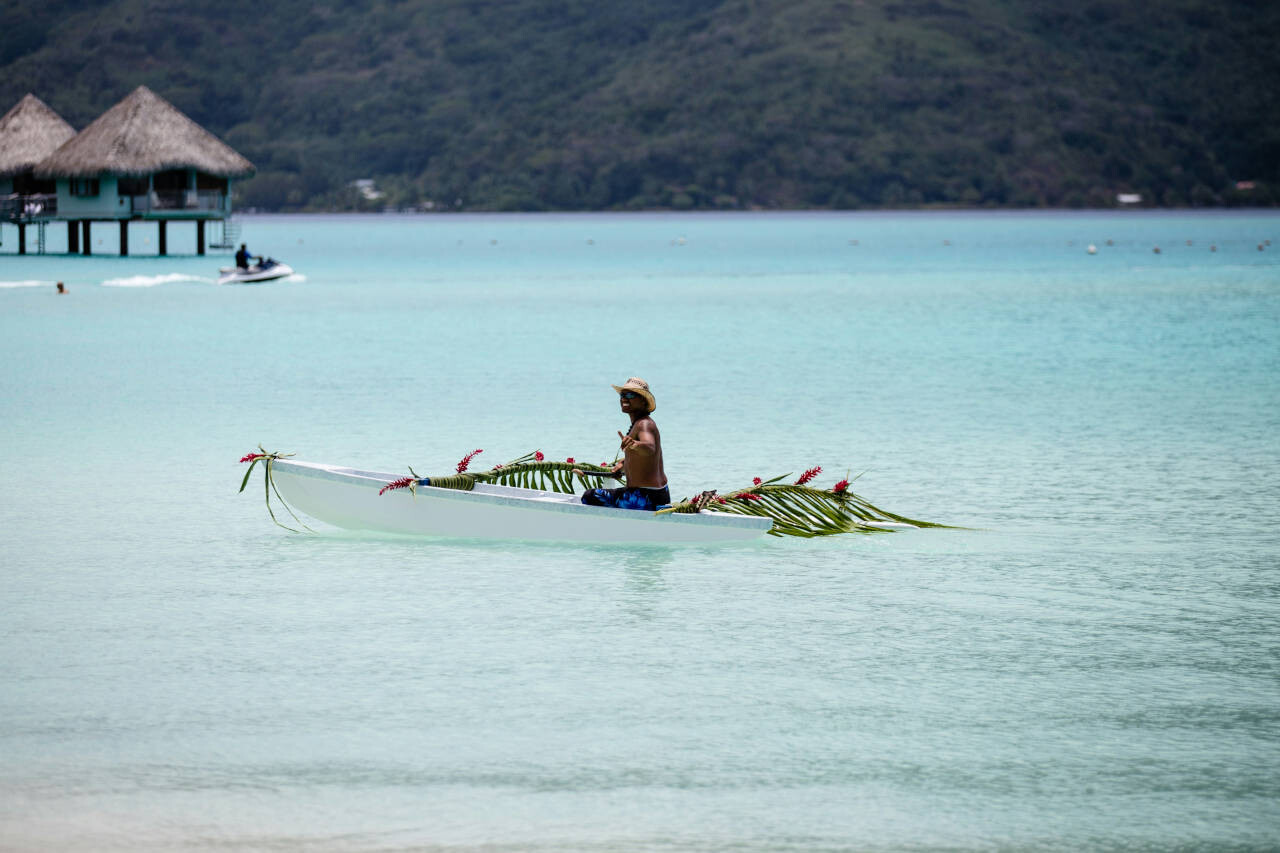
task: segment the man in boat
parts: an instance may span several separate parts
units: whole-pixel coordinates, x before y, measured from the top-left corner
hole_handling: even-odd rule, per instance
[[[242,243],[235,256],[235,263],[238,268],[242,270],[247,270],[253,259],[251,255],[246,248],[246,244]]]
[[[647,382],[633,376],[620,386],[611,386],[618,392],[621,411],[630,417],[631,425],[626,435],[618,431],[624,458],[615,464],[612,474],[625,482],[624,486],[611,489],[598,488],[588,490],[581,498],[582,504],[628,509],[652,511],[671,502],[663,462],[660,434],[650,415],[656,407],[655,399]]]

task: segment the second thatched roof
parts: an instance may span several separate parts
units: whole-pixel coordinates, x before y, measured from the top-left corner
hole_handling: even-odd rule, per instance
[[[141,176],[166,170],[191,168],[218,177],[241,178],[254,174],[254,167],[250,162],[146,87],[141,85],[37,166],[36,174],[41,177],[79,178],[107,174]]]
[[[9,177],[31,169],[76,135],[74,128],[47,105],[33,94],[28,94],[0,119],[0,177]]]

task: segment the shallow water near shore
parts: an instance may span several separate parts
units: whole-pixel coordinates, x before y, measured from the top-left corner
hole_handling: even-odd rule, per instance
[[[245,216],[248,248],[292,264],[298,277],[257,287],[213,284],[229,255],[118,258],[105,227],[91,257],[15,257],[9,229],[0,248],[0,560],[6,612],[0,632],[0,850],[708,850],[1274,849],[1280,839],[1280,244],[1280,216],[1268,212],[680,215]],[[612,459],[622,422],[610,385],[635,374],[652,383],[674,497],[822,465],[821,486],[860,473],[853,490],[888,510],[966,528],[686,549],[417,540],[332,530],[296,536],[270,524],[257,480],[240,495],[238,458],[259,444],[312,461],[445,474],[473,448],[488,465],[540,448],[551,458]]]

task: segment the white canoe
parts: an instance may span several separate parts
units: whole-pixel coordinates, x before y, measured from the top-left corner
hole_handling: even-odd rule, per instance
[[[582,505],[578,495],[477,483],[472,491],[417,486],[415,495],[406,488],[379,494],[380,489],[404,474],[370,471],[277,458],[271,466],[272,478],[281,496],[292,508],[336,527],[401,534],[464,538],[567,541],[601,543],[715,543],[754,539],[764,535],[772,525],[771,519],[712,512],[662,514]]]

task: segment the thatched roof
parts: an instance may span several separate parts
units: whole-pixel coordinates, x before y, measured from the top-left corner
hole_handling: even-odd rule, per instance
[[[254,165],[146,87],[140,86],[38,165],[35,173],[41,177],[89,177],[105,174],[140,176],[170,169],[192,168],[210,175],[232,178],[248,177],[254,173]]]
[[[42,101],[32,94],[26,94],[0,121],[0,177],[9,177],[28,170],[47,157],[76,134],[74,128]]]

